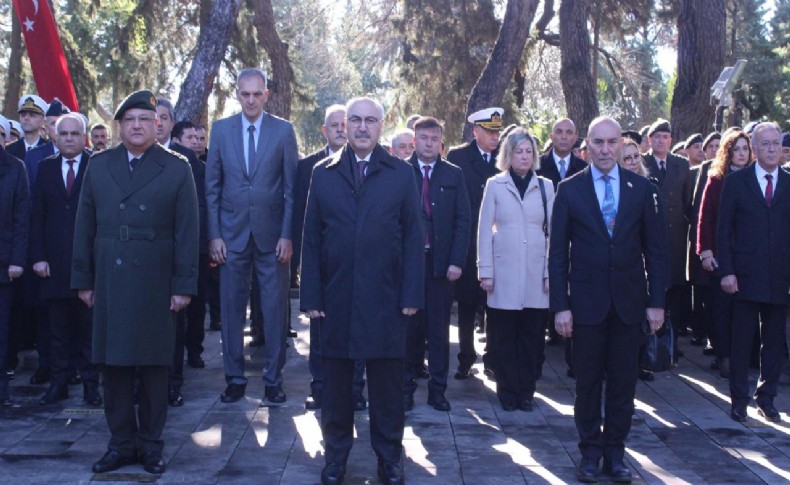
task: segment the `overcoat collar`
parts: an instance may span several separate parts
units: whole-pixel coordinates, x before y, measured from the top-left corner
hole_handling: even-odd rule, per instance
[[[141,157],[141,161],[133,176],[129,170],[128,156],[126,147],[121,144],[111,150],[116,150],[110,157],[108,164],[112,176],[123,192],[123,198],[124,200],[137,191],[146,185],[164,169],[164,155],[166,150],[155,142]]]

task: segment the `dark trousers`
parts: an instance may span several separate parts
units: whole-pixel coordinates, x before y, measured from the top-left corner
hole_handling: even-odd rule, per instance
[[[454,284],[445,277],[435,278],[431,275],[431,271],[426,269],[425,286],[425,298],[426,308],[417,312],[413,318],[408,319],[405,366],[404,383],[406,393],[413,393],[416,389],[416,375],[423,366],[425,343],[427,338],[429,379],[428,386],[429,392],[443,393],[446,389],[449,370],[449,330]],[[432,251],[426,251],[426,268],[433,268],[433,258]]]
[[[548,311],[544,309],[503,310],[488,307],[489,322],[493,322],[496,327],[496,346],[499,365],[495,370],[498,398],[503,405],[516,405],[534,396],[541,349],[545,344],[545,323],[548,317]]]
[[[161,436],[166,422],[168,407],[168,366],[110,366],[104,365],[103,370],[105,416],[111,436],[108,448],[118,451],[122,456],[131,457],[137,453],[156,452],[161,453],[164,446]],[[135,374],[139,375],[139,409],[135,410],[134,398]]]
[[[311,394],[315,399],[321,400],[324,386],[324,382],[320,340],[321,318],[310,319],[310,341],[308,361],[308,367],[312,377],[311,384]],[[365,360],[355,360],[353,380],[353,389],[355,394],[359,395],[363,392],[365,385]]]
[[[5,371],[7,367],[9,336],[9,326],[11,311],[13,291],[10,284],[0,284],[0,399],[7,397],[8,391],[8,378]]]
[[[731,340],[734,296],[724,292],[721,287],[720,282],[720,278],[712,278],[711,284],[712,302],[711,309],[711,313],[713,324],[713,345],[716,357],[721,358],[729,358],[731,349]]]
[[[684,333],[688,326],[688,319],[689,315],[684,311],[684,300],[687,283],[679,285],[673,285],[669,287],[666,293],[666,311],[668,312],[675,330],[675,338],[676,340],[680,333]]]
[[[207,291],[206,297],[209,309],[209,318],[211,323],[214,324],[221,322],[220,311],[220,271],[218,266],[208,268]]]
[[[187,321],[184,345],[185,344],[188,355],[199,357],[203,351],[203,341],[205,337],[205,326],[206,304],[209,287],[209,281],[208,254],[201,254],[199,258],[198,281],[197,294],[192,297],[191,301],[186,310]]]
[[[402,451],[402,443],[405,420],[403,397],[403,373],[404,363],[402,359],[369,359],[365,361],[369,380],[369,406],[371,445],[379,459],[391,463],[400,463]],[[353,442],[354,424],[354,413],[352,384],[355,362],[351,359],[325,358],[322,362],[325,377],[321,413],[321,424],[325,447],[325,459],[327,463],[346,464]]]
[[[261,292],[257,274],[253,272],[251,282],[250,299],[249,303],[250,311],[250,325],[251,335],[263,338],[264,334],[263,328],[264,322],[261,303]]]
[[[730,393],[732,406],[746,406],[750,400],[748,376],[750,359],[755,332],[759,327],[760,351],[760,374],[755,393],[756,399],[772,401],[777,394],[778,382],[781,371],[784,348],[784,331],[787,315],[787,305],[744,301],[736,299],[733,305],[732,332],[732,343],[730,361]]]
[[[73,375],[73,367],[75,362],[80,373],[84,385],[98,385],[98,369],[96,365],[91,363],[92,337],[92,312],[79,298],[60,298],[48,300],[48,309],[50,325],[52,369],[52,384],[60,386],[67,386],[69,378]]]
[[[712,337],[713,331],[712,308],[712,301],[713,289],[707,285],[692,285],[692,313],[691,324],[694,337],[701,339],[708,338],[711,342],[711,346],[713,346]]]
[[[574,417],[580,439],[579,446],[582,456],[597,459],[602,456],[611,460],[623,459],[624,442],[630,430],[638,371],[638,351],[644,336],[639,325],[628,325],[622,322],[612,306],[605,320],[598,325],[583,326],[575,325],[573,329],[573,359],[576,378],[576,398],[574,408]],[[606,380],[604,419],[601,415],[602,393],[604,376]]]

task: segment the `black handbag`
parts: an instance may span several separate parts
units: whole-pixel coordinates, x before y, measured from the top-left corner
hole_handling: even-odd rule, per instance
[[[647,342],[640,354],[640,368],[652,372],[662,372],[670,370],[675,364],[674,358],[675,354],[675,348],[674,330],[670,319],[667,315],[663,326],[655,334],[649,335],[649,324],[646,320],[643,325],[643,330],[647,335]]]

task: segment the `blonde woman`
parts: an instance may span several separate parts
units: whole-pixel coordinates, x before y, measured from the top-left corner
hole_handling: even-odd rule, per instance
[[[495,369],[498,396],[504,411],[532,411],[538,365],[538,357],[544,344],[545,323],[548,316],[548,280],[547,257],[549,228],[554,192],[551,180],[538,176],[535,172],[539,167],[539,155],[535,140],[526,130],[519,128],[509,133],[502,143],[496,166],[503,171],[487,181],[480,212],[478,235],[478,276],[486,293],[490,320],[496,329],[494,342],[497,358]]]

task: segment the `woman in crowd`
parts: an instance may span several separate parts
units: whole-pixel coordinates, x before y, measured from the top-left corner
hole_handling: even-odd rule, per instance
[[[700,210],[696,247],[696,251],[701,259],[703,269],[710,273],[713,290],[713,303],[712,308],[714,349],[716,353],[716,365],[723,378],[729,378],[729,366],[731,323],[733,296],[726,293],[721,289],[720,282],[721,275],[717,275],[716,227],[721,193],[726,175],[749,165],[752,159],[752,152],[748,135],[740,130],[733,130],[724,134],[719,150],[708,172],[708,180],[703,193]]]
[[[496,166],[503,172],[487,180],[480,212],[478,236],[478,276],[487,295],[489,315],[497,329],[495,343],[498,363],[496,368],[497,394],[504,411],[532,410],[538,367],[538,357],[544,342],[544,329],[548,314],[548,278],[547,259],[549,225],[554,194],[552,182],[534,173],[539,167],[538,147],[534,138],[525,129],[519,128],[509,133],[502,143]]]

